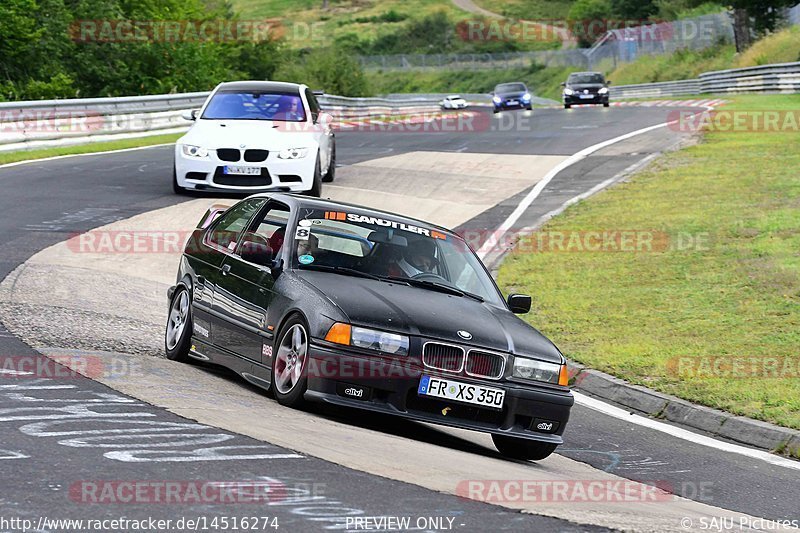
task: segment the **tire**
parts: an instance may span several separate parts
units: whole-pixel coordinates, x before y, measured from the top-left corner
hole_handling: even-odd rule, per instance
[[[328,170],[324,176],[322,177],[321,181],[327,183],[333,182],[335,178],[336,166],[336,147],[334,142],[332,149],[331,159]]]
[[[571,104],[564,104],[564,108],[567,109],[571,109]]]
[[[607,103],[603,103],[603,107],[607,107],[606,108],[610,106],[610,103],[606,102]]]
[[[305,192],[306,195],[314,197],[321,197],[322,179],[319,157],[318,155],[317,158],[315,170],[312,187],[311,189]]]
[[[302,318],[295,315],[284,324],[276,338],[273,349],[272,383],[271,388],[276,400],[282,405],[294,408],[302,406],[304,402],[304,394],[307,388],[307,378],[309,343],[308,327]]]
[[[181,362],[188,362],[193,324],[191,310],[191,293],[184,287],[179,287],[175,292],[170,303],[169,312],[165,334],[165,347],[166,357],[170,360]]]
[[[531,111],[532,111],[532,106],[528,106],[527,105],[526,110]]]
[[[536,461],[543,460],[554,452],[557,446],[556,444],[542,442],[531,440],[492,434],[492,439],[496,447],[501,454],[509,458],[521,460],[531,460]]]
[[[178,185],[176,168],[173,165],[173,171],[172,182],[173,192],[176,194],[181,195],[186,193],[186,189]]]

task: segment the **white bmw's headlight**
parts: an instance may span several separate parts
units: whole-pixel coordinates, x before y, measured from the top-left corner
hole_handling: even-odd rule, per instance
[[[607,94],[609,91],[609,89],[605,87],[599,89],[598,93],[601,94]]]
[[[549,383],[566,385],[568,380],[566,369],[566,365],[545,362],[524,357],[514,356],[513,377],[529,380]]]
[[[565,88],[563,92],[565,96],[566,95],[573,95],[574,93],[573,89]]]
[[[181,145],[183,155],[189,157],[204,158],[208,156],[208,150],[199,146],[189,145]]]
[[[370,349],[397,355],[408,355],[409,341],[407,336],[378,331],[354,326],[351,331],[351,345],[362,348]]]
[[[280,151],[278,155],[278,159],[300,159],[306,157],[308,153],[308,148],[289,148]]]

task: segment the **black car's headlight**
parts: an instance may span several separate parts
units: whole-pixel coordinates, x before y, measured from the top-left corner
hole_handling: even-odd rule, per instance
[[[545,362],[525,357],[515,356],[513,366],[513,377],[527,380],[550,383],[564,386],[568,386],[568,373],[566,364],[561,364]]]
[[[409,345],[409,339],[407,336],[340,323],[336,323],[331,327],[324,340],[338,344],[348,345],[387,353],[394,355],[408,355]]]
[[[563,91],[563,94],[569,96],[573,95],[574,93],[574,91],[573,90],[569,88],[565,88]]]

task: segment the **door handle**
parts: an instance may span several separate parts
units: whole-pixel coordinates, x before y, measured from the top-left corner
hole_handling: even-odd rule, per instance
[[[231,268],[230,264],[224,264],[221,269],[222,275],[226,275],[230,272]]]

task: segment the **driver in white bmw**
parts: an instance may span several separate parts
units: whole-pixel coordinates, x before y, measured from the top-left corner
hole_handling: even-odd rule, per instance
[[[335,173],[335,141],[330,122],[322,112],[314,94],[307,86],[290,83],[258,81],[222,83],[212,92],[201,109],[185,116],[196,123],[176,144],[173,187],[177,194],[186,190],[218,190],[247,192],[272,191],[300,192],[320,196],[322,181],[333,181]]]

